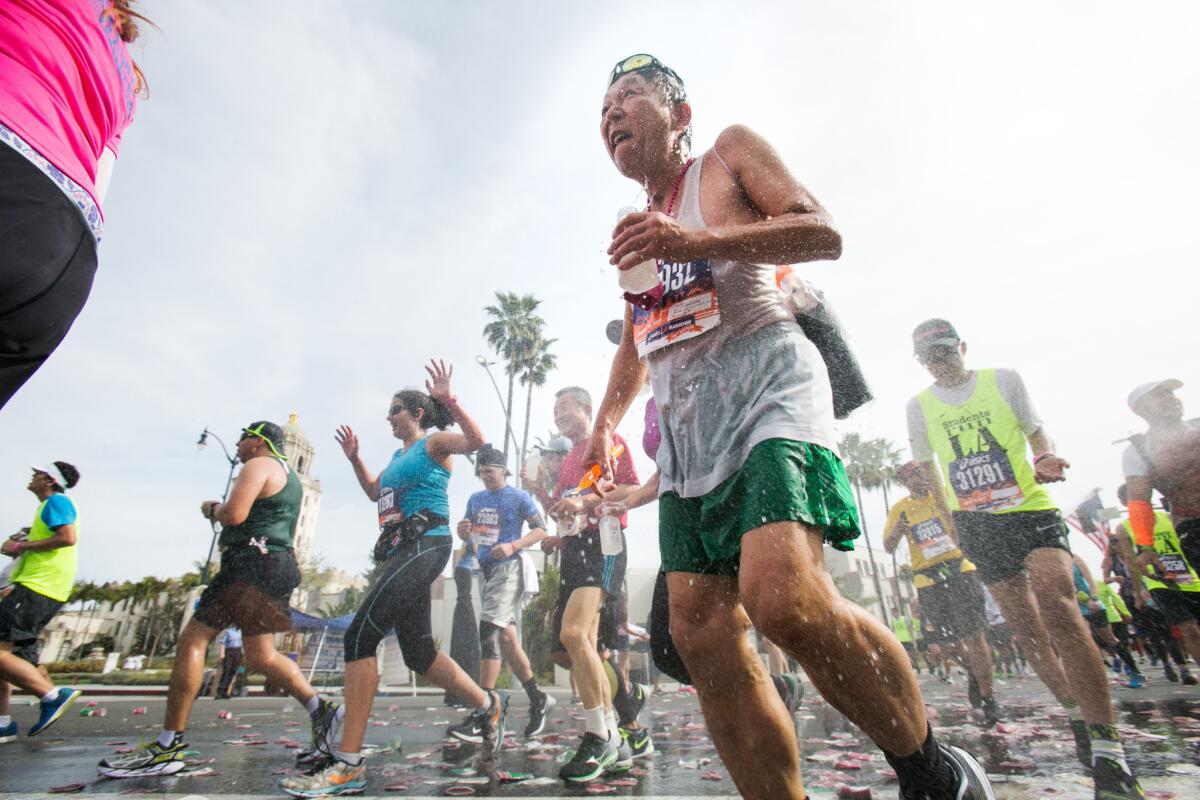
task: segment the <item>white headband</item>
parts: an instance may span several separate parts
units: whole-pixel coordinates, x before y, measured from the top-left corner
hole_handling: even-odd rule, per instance
[[[65,492],[67,488],[67,480],[57,465],[52,462],[47,466],[31,465],[32,469],[50,475],[57,485]]]

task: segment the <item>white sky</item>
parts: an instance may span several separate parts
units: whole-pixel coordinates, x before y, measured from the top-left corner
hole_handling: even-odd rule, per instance
[[[1195,348],[1196,185],[1200,184],[1197,10],[1192,4],[1013,3],[987,8],[958,3],[634,4],[243,2],[147,3],[156,24],[135,50],[153,89],[127,133],[106,208],[108,228],[92,298],[62,348],[0,415],[0,526],[28,526],[36,504],[25,488],[30,463],[62,458],[80,466],[81,577],[96,580],[179,574],[206,554],[209,536],[197,504],[220,494],[226,471],[214,448],[198,454],[193,443],[207,424],[231,443],[242,423],[296,412],[318,450],[314,470],[325,488],[316,548],[342,569],[361,570],[375,536],[375,515],[331,437],[337,423],[355,426],[372,469],[382,468],[396,444],[382,418],[393,390],[423,381],[422,364],[434,354],[456,363],[457,395],[499,444],[504,425],[492,388],[473,358],[484,351],[482,309],[497,290],[536,293],[562,366],[534,399],[533,433],[549,430],[554,387],[580,383],[601,394],[612,350],[602,330],[622,307],[604,251],[617,208],[635,201],[638,190],[611,167],[598,133],[600,103],[611,64],[633,52],[654,52],[688,81],[699,151],[727,124],[744,122],[767,136],[836,219],[846,242],[842,260],[803,269],[834,300],[879,397],[843,427],[906,445],[903,403],[929,380],[910,356],[910,328],[929,315],[950,317],[970,345],[969,365],[1019,368],[1059,449],[1075,466],[1053,493],[1065,507],[1099,486],[1110,504],[1120,475],[1118,440],[1139,426],[1123,400],[1133,384],[1158,377],[1180,377],[1185,407],[1200,414]],[[631,527],[633,564],[657,563],[652,510]],[[463,461],[450,485],[453,514],[479,486]],[[883,500],[870,497],[872,533],[878,535]],[[640,407],[620,430],[640,441]]]

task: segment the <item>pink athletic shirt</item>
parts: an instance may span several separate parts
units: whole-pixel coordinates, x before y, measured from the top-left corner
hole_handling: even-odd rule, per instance
[[[132,61],[123,42],[109,0],[0,0],[0,121],[54,166],[94,196],[98,161],[105,147],[117,153],[122,133],[134,117],[137,83]]]

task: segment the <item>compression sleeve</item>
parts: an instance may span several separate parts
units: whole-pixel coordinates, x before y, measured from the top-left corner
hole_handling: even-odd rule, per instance
[[[1131,500],[1128,504],[1128,508],[1130,524],[1137,545],[1152,547],[1154,543],[1153,533],[1155,525],[1155,515],[1149,502],[1142,500]]]

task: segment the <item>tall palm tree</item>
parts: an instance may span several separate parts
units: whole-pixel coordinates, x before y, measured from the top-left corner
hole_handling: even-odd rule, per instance
[[[861,492],[865,488],[869,490],[881,486],[883,479],[883,459],[879,442],[884,440],[865,440],[857,433],[846,433],[838,444],[839,449],[847,474],[855,491],[860,517],[860,522],[865,543],[868,549],[868,559],[871,566],[872,577],[877,596],[881,601],[884,596],[871,544]],[[891,624],[886,605],[881,602],[880,606],[885,624]]]
[[[521,371],[522,357],[528,346],[528,340],[532,330],[539,333],[545,322],[535,313],[540,302],[531,294],[522,296],[509,292],[496,292],[497,304],[486,306],[484,310],[491,320],[484,327],[483,333],[489,345],[505,363],[505,372],[508,378],[507,397],[505,408],[506,427],[503,448],[506,460],[509,452],[509,443],[513,439],[511,423],[515,382]]]
[[[521,448],[517,458],[517,474],[520,475],[524,459],[528,446],[533,388],[544,386],[548,378],[549,373],[557,367],[556,356],[550,352],[550,347],[557,339],[543,339],[539,336],[530,348],[520,376],[520,383],[526,387],[527,393],[526,411]]]

